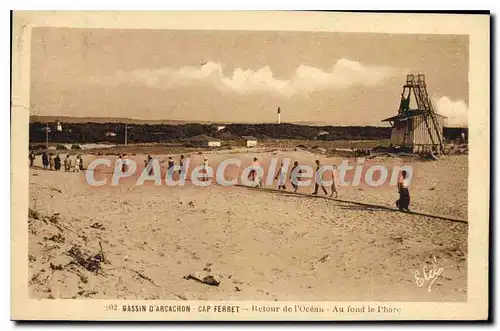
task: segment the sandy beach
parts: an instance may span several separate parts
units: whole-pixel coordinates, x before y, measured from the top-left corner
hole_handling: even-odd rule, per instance
[[[467,295],[467,224],[377,208],[364,207],[338,201],[237,187],[222,187],[218,185],[199,187],[192,185],[177,187],[148,185],[135,187],[132,180],[116,187],[106,186],[96,188],[85,184],[84,173],[55,172],[36,168],[30,169],[29,266],[29,297],[40,298],[148,299],[199,300],[312,300],[451,301],[464,301]],[[467,155],[444,157],[436,162],[411,162],[415,173],[411,187],[412,209],[467,219],[467,184],[468,172]],[[342,198],[394,207],[394,201],[398,198],[395,186],[374,187],[339,187]],[[312,165],[317,157],[325,164],[338,164],[340,159],[318,156],[300,151],[258,153],[263,163],[270,157],[289,158]],[[432,269],[433,265],[443,271],[427,291],[430,280],[418,287],[414,273],[424,268]],[[233,151],[208,154],[211,164],[216,164],[228,156],[238,158],[248,165],[256,154],[248,152],[240,153]],[[86,258],[102,254],[97,274],[77,264],[77,250]],[[218,277],[220,286],[211,286],[184,277],[197,271]],[[372,160],[389,167],[407,162],[398,158],[382,157]],[[191,155],[193,164],[200,164],[204,155]],[[141,166],[146,155],[130,156]],[[85,168],[97,156],[87,155],[84,162]],[[311,193],[311,188],[303,187],[298,192]]]

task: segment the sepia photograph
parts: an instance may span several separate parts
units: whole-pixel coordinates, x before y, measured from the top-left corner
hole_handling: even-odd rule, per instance
[[[26,266],[21,272],[27,300],[45,303],[82,300],[86,306],[101,306],[100,317],[114,313],[169,319],[175,314],[194,314],[196,318],[227,319],[228,313],[249,320],[252,314],[289,314],[289,319],[337,318],[402,319],[405,302],[423,306],[429,303],[467,305],[472,295],[487,304],[487,271],[471,266],[471,250],[476,246],[477,261],[488,261],[488,200],[472,194],[471,182],[488,193],[489,140],[489,77],[473,74],[478,63],[476,46],[466,32],[449,33],[409,32],[342,31],[276,29],[210,28],[149,27],[90,26],[97,13],[73,12],[66,17],[81,17],[88,25],[36,24],[18,29],[17,49],[19,92],[12,94],[13,131],[19,131],[19,167],[13,171],[27,185],[20,210]],[[488,15],[476,15],[478,30],[489,40]],[[486,172],[474,181],[470,176],[478,161]],[[282,14],[299,22],[302,13]],[[474,86],[487,92],[483,94],[470,94]],[[480,244],[471,246],[471,232]],[[131,14],[112,13],[114,19]],[[163,13],[150,14],[152,22]],[[19,19],[33,16],[20,12]]]

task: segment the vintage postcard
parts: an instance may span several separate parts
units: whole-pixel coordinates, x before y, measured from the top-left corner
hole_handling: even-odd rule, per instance
[[[490,15],[277,12],[81,12],[13,12],[12,64],[12,320],[422,320],[484,320],[488,318],[490,24]]]

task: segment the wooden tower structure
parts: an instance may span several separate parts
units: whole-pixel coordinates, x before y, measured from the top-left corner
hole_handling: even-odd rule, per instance
[[[400,107],[399,105],[398,115],[382,120],[391,123],[392,128],[391,141],[395,145],[413,148],[413,152],[421,152],[435,150],[443,154],[445,153],[445,145],[443,135],[444,116],[440,115],[435,112],[427,90],[426,80],[424,74],[408,74],[401,96]],[[412,109],[412,99],[414,105]]]

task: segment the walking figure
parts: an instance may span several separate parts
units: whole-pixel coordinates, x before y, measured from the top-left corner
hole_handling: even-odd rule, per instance
[[[54,160],[54,166],[56,171],[59,171],[61,168],[61,160],[59,155],[57,154]]]
[[[398,181],[399,200],[396,201],[396,205],[399,210],[402,211],[410,211],[409,208],[410,200],[410,196],[408,188],[409,185],[407,177],[407,173],[406,171],[402,171],[402,177],[401,175]]]
[[[36,158],[35,154],[32,150],[29,155],[30,165],[30,167],[33,167],[35,158]]]
[[[322,179],[320,175],[320,171],[322,167],[321,168],[320,162],[321,161],[317,160],[315,162],[317,166],[316,170],[316,174],[315,189],[313,193],[312,194],[317,196],[319,187],[321,187],[325,195],[328,195],[328,193],[324,185],[321,184]]]
[[[74,172],[80,172],[80,165],[81,161],[80,163],[81,158],[80,155],[77,155],[74,168],[73,171]]]
[[[185,157],[184,155],[180,155],[179,168],[179,178],[183,177],[181,176],[186,176],[187,171],[188,161]]]
[[[282,162],[278,173],[275,178],[276,179],[278,180],[278,190],[282,190],[280,189],[286,190],[286,184],[285,186],[286,178],[286,170],[283,163]]]
[[[298,161],[295,161],[293,166],[291,170],[290,176],[290,180],[293,188],[293,192],[296,193],[298,189],[298,178],[299,178],[302,171],[299,166]]]
[[[69,153],[64,160],[64,163],[65,171],[68,172],[71,170],[72,163]]]
[[[257,182],[256,186],[258,187],[262,187],[262,180],[259,175],[260,165],[257,158],[255,157],[253,160],[252,168],[249,174],[249,180],[250,178],[253,183]]]
[[[203,172],[202,181],[207,181],[208,179],[208,170],[209,164],[208,159],[206,156],[204,159],[202,168]]]
[[[147,166],[151,167],[150,168],[148,175],[150,176],[153,175],[153,167],[152,160],[153,160],[151,156],[149,155],[148,154]]]
[[[334,197],[333,196],[335,192],[335,198],[339,198],[338,185],[340,183],[336,182],[339,180],[338,175],[336,169],[337,169],[335,165],[333,167],[334,169],[332,173],[332,185],[331,187],[332,191],[330,197]]]
[[[48,154],[49,162],[49,166],[50,170],[54,170],[54,161],[51,153]]]
[[[42,162],[43,168],[48,169],[49,167],[49,158],[47,152],[43,152],[42,157]]]

